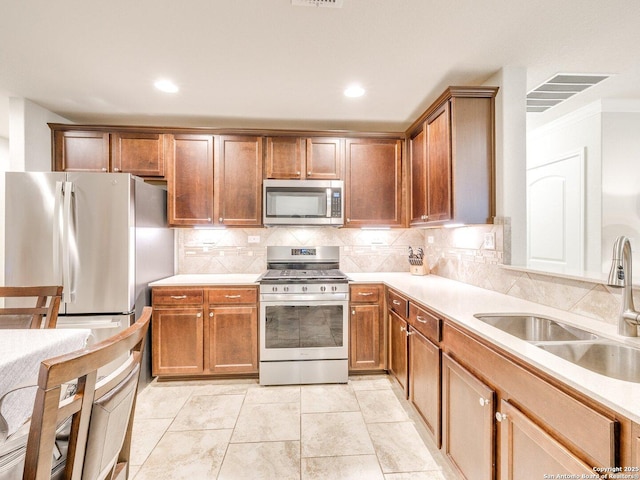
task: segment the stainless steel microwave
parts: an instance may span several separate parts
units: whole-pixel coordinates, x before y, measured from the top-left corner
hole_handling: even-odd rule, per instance
[[[263,225],[268,226],[284,225],[335,226],[341,226],[345,223],[343,219],[344,205],[344,182],[339,180],[292,180],[263,180]]]

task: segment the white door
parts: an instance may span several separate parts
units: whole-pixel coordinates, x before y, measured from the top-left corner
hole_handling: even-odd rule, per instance
[[[528,265],[534,268],[568,273],[583,271],[584,264],[584,150],[566,155],[543,165],[527,170],[527,253]]]

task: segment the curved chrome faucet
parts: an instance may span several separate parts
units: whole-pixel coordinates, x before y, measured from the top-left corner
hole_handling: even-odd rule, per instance
[[[637,327],[640,323],[640,312],[636,311],[634,306],[632,288],[632,254],[630,241],[628,237],[624,236],[619,236],[614,243],[611,268],[608,279],[608,285],[615,287],[623,287],[622,306],[618,321],[618,333],[625,336],[632,337],[638,336]]]

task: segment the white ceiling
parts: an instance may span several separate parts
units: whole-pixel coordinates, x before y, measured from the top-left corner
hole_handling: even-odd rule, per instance
[[[548,118],[601,97],[640,98],[640,2],[633,0],[345,0],[342,9],[291,6],[291,0],[112,0],[108,1],[66,0],[0,0],[0,136],[8,137],[8,96],[24,97],[77,123],[340,129],[402,131],[449,85],[482,84],[503,66],[526,66],[528,87],[533,88],[558,72],[617,74],[610,79],[536,118]],[[154,90],[153,82],[162,76],[179,84],[180,92],[171,96]],[[368,93],[359,99],[344,98],[341,91],[351,82],[360,82]]]

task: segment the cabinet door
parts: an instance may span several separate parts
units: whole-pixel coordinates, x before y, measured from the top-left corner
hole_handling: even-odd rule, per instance
[[[170,225],[175,226],[213,225],[213,136],[180,134],[168,137],[166,144],[166,157],[169,165],[168,178],[168,216]]]
[[[401,187],[401,140],[346,139],[345,181],[346,192],[345,196],[346,202],[345,208],[346,226],[357,227],[372,225],[401,226],[402,222]]]
[[[388,365],[390,373],[395,377],[405,392],[407,393],[408,379],[407,336],[407,322],[393,311],[389,311],[389,358]]]
[[[56,171],[93,172],[108,172],[110,167],[109,162],[110,155],[109,150],[109,133],[105,132],[83,131],[58,131],[54,132],[54,167]]]
[[[115,133],[111,135],[112,149],[112,172],[125,172],[140,176],[151,177],[164,177],[164,135],[159,133]]]
[[[351,305],[350,329],[349,333],[350,337],[349,368],[352,370],[378,370],[384,368],[384,335],[383,324],[380,312],[380,306],[375,304],[368,305]]]
[[[306,152],[304,139],[295,137],[266,137],[266,143],[265,162],[266,178],[273,179],[298,179],[302,178],[303,167],[305,166],[305,158]]]
[[[198,374],[203,372],[203,309],[199,307],[191,308],[154,308],[152,320],[152,372],[153,376],[162,375]]]
[[[409,398],[425,422],[427,428],[431,433],[438,448],[441,444],[441,385],[440,381],[441,371],[440,349],[417,331],[412,330],[412,334],[409,338]]]
[[[343,157],[343,139],[339,138],[333,138],[315,137],[306,139],[306,169],[305,176],[310,179],[341,179]]]
[[[451,152],[450,115],[449,102],[445,102],[442,107],[437,110],[426,120],[427,190],[427,222],[448,220],[452,218],[452,190],[451,175],[452,161]]]
[[[250,226],[260,226],[262,221],[261,199],[262,187],[262,137],[228,136],[220,136],[219,140],[219,154],[216,161],[215,172],[216,191],[215,202],[217,215],[214,219],[215,224]]]
[[[561,472],[576,475],[581,478],[591,478],[594,472],[592,468],[577,457],[569,450],[536,424],[523,413],[507,401],[502,400],[500,406],[500,412],[495,415],[500,423],[500,478],[504,480],[516,480],[526,478],[544,478],[550,474]]]
[[[493,425],[494,415],[494,391],[447,355],[443,353],[442,368],[443,410],[442,423],[442,449],[466,480],[492,480],[494,476],[494,453],[495,437]]]
[[[410,140],[409,147],[411,179],[410,211],[411,225],[422,224],[426,222],[427,208],[427,189],[426,142],[426,136],[424,123],[422,127]]]
[[[258,373],[258,331],[257,306],[221,306],[210,308],[209,313],[208,334],[209,338],[206,343],[208,347],[208,368],[211,373]]]

